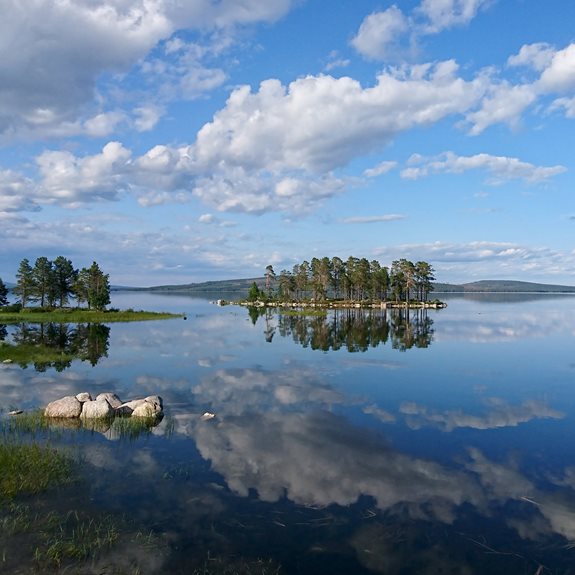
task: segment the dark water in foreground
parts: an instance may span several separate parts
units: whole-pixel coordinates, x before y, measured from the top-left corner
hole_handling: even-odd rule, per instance
[[[99,330],[98,353],[56,367],[0,364],[0,418],[13,408],[29,410],[68,394],[114,391],[124,400],[159,393],[164,399],[165,418],[148,433],[128,438],[108,428],[51,432],[51,445],[72,445],[82,464],[82,482],[23,502],[38,513],[77,512],[119,522],[122,534],[117,544],[92,556],[88,560],[41,567],[40,572],[153,574],[157,573],[414,574],[514,574],[575,573],[575,297],[448,299],[448,309],[407,317],[355,311],[326,316],[251,315],[239,306],[218,307],[200,299],[131,293],[116,293],[114,307],[186,312],[187,320],[110,325],[104,335]],[[38,568],[28,547],[35,534],[0,534],[0,573],[27,573]],[[205,410],[217,414],[210,422],[200,419]],[[14,337],[16,328],[8,327],[6,338]]]

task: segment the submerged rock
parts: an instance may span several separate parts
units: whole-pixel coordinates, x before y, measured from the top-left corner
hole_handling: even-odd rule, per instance
[[[45,409],[44,414],[47,417],[74,418],[79,417],[82,411],[82,404],[75,396],[67,396],[54,401],[48,404]]]

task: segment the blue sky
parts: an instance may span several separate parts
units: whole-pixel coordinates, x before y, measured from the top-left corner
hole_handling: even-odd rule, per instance
[[[143,286],[259,276],[270,263],[277,272],[314,257],[368,257],[387,265],[399,258],[430,261],[440,282],[459,282],[499,278],[575,285],[575,209],[573,197],[575,165],[575,2],[552,0],[428,0],[388,2],[296,0],[2,0],[0,42],[0,278],[12,282],[21,259],[65,255],[79,268],[97,261],[114,284]]]

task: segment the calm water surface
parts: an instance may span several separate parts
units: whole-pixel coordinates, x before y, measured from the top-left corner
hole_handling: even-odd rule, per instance
[[[238,306],[219,307],[201,299],[120,292],[113,295],[114,307],[185,312],[187,319],[111,325],[98,335],[97,352],[61,366],[0,365],[0,418],[10,409],[32,410],[64,395],[113,391],[125,400],[157,393],[164,399],[165,418],[149,433],[127,439],[108,428],[65,431],[50,437],[51,443],[75,444],[83,464],[81,485],[32,499],[27,503],[39,509],[82,507],[95,515],[105,514],[124,522],[126,533],[120,544],[84,564],[53,566],[54,573],[253,573],[516,574],[575,573],[575,297],[449,297],[447,309],[403,316],[380,312],[341,311],[323,316],[252,314]],[[0,573],[2,554],[9,573],[28,573],[35,566],[23,537],[0,535]],[[18,327],[7,327],[6,340],[23,337]],[[210,422],[200,419],[205,410],[217,414]],[[145,544],[133,534],[150,534]]]

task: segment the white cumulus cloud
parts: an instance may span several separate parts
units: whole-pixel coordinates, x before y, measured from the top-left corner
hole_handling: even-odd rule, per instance
[[[101,153],[81,158],[76,157],[69,151],[47,151],[38,156],[37,162],[42,179],[39,197],[45,202],[56,202],[66,205],[73,206],[79,202],[94,201],[99,199],[114,200],[126,187],[125,175],[129,169],[131,152],[124,147],[118,142],[110,142],[103,148]]]
[[[546,93],[563,93],[575,90],[575,42],[565,48],[556,52],[553,56],[548,66],[544,69],[536,86],[538,89]]]
[[[409,21],[398,7],[394,5],[384,11],[380,12],[374,12],[365,18],[360,27],[356,36],[351,41],[352,46],[361,54],[369,58],[376,59],[385,59],[394,48],[394,46],[399,40],[409,29]]]
[[[422,0],[421,4],[415,11],[430,20],[425,30],[429,33],[436,33],[442,30],[456,26],[468,24],[477,14],[480,9],[488,5],[491,0]]]
[[[33,133],[52,135],[56,127],[64,122],[73,123],[86,114],[86,106],[95,104],[97,79],[104,73],[126,73],[163,40],[167,40],[179,29],[202,31],[225,30],[228,37],[236,25],[275,21],[291,8],[292,0],[244,1],[189,0],[185,2],[173,2],[169,0],[81,0],[55,2],[51,0],[7,0],[2,3],[2,16],[0,20],[0,51],[3,55],[0,64],[0,135],[7,139],[17,135]],[[195,67],[182,79],[183,89],[197,93],[222,83],[222,72]]]
[[[533,44],[523,45],[518,53],[509,57],[507,62],[509,66],[523,66],[530,67],[538,71],[543,71],[551,62],[555,53],[555,49],[550,45],[546,43],[535,43]]]
[[[416,179],[434,174],[440,174],[444,173],[459,174],[475,169],[486,170],[490,175],[490,183],[496,184],[513,179],[520,179],[530,183],[539,183],[565,172],[566,168],[560,165],[548,167],[536,166],[513,157],[495,156],[486,153],[482,153],[471,156],[459,156],[451,152],[446,152],[433,158],[427,158],[417,155],[412,156],[408,162],[411,166],[401,172],[402,177],[408,179]]]

